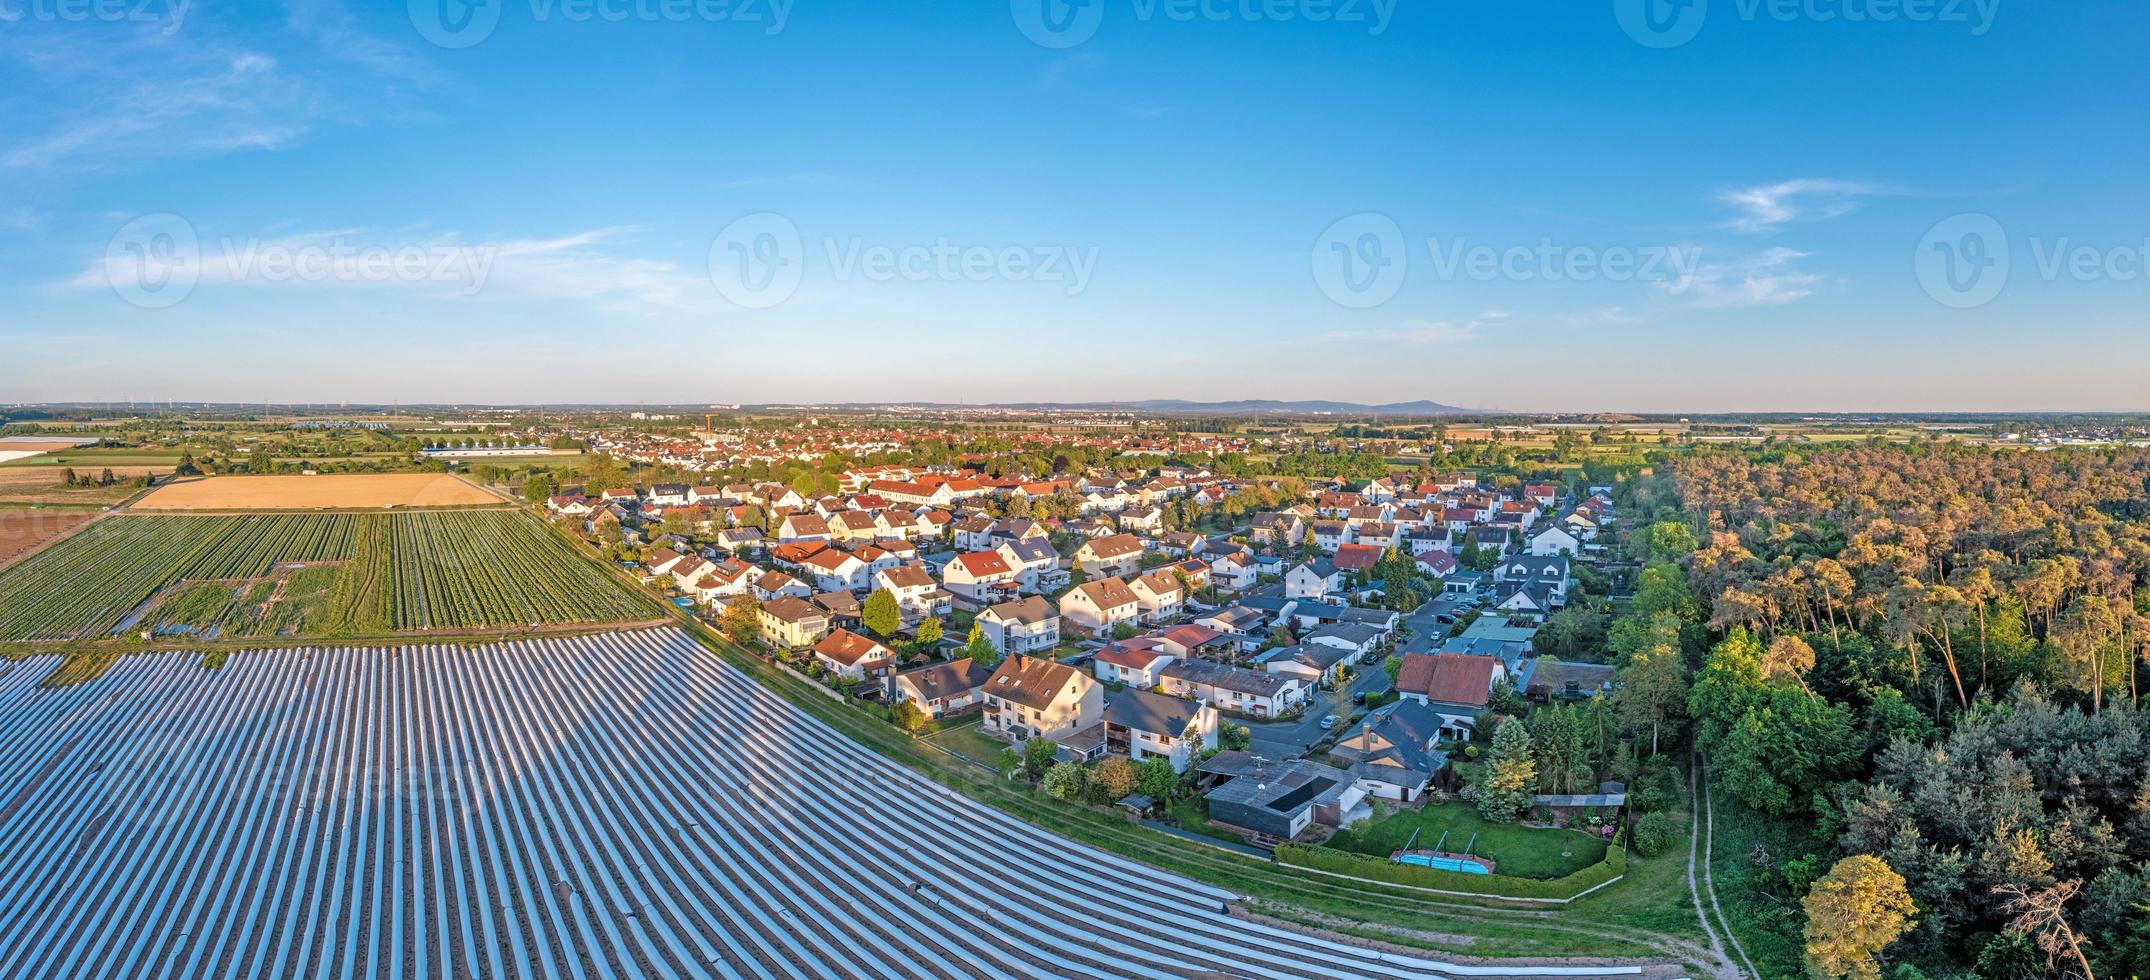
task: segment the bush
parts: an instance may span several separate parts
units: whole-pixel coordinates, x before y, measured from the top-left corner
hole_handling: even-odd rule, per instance
[[[1645,857],[1655,857],[1668,849],[1677,835],[1679,827],[1678,821],[1670,814],[1659,812],[1645,815],[1635,824],[1632,836],[1632,842],[1638,854]]]
[[[1660,813],[1668,808],[1670,801],[1668,793],[1661,787],[1653,785],[1643,788],[1629,797],[1629,803],[1637,813],[1646,814]]]
[[[1125,757],[1111,756],[1099,762],[1090,772],[1090,783],[1100,802],[1111,803],[1132,794],[1138,785],[1139,775],[1135,765]]]
[[[1047,793],[1057,799],[1070,802],[1079,802],[1086,791],[1087,777],[1081,766],[1067,761],[1052,765],[1043,776],[1042,785]]]

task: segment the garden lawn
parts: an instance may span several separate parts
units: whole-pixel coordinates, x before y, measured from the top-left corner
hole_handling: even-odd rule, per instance
[[[1386,858],[1410,841],[1414,830],[1420,832],[1412,848],[1431,851],[1446,831],[1449,839],[1440,849],[1448,853],[1462,853],[1474,834],[1478,839],[1469,853],[1495,861],[1495,874],[1534,879],[1560,878],[1604,860],[1606,844],[1580,832],[1488,823],[1472,807],[1454,802],[1417,810],[1399,810],[1375,821],[1360,831],[1340,830],[1326,845],[1332,848]]]
[[[1000,755],[1010,747],[1008,743],[982,732],[982,712],[973,712],[947,722],[941,729],[926,736],[926,740],[965,758],[987,767],[997,769]]]

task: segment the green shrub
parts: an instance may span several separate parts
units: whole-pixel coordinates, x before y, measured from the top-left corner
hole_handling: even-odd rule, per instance
[[[1643,857],[1654,857],[1669,848],[1677,835],[1679,827],[1678,821],[1668,813],[1650,813],[1641,818],[1634,826],[1632,838],[1636,852]]]

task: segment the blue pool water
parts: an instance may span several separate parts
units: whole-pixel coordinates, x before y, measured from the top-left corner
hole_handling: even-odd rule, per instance
[[[1405,854],[1394,859],[1395,862],[1469,874],[1489,874],[1488,870],[1480,863],[1459,858],[1430,856],[1421,854]]]

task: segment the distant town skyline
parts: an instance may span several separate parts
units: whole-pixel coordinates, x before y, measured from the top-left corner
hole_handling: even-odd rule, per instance
[[[477,24],[432,19],[417,5],[300,1],[236,7],[176,4],[110,23],[70,6],[33,6],[0,37],[1,174],[0,401],[206,401],[646,404],[702,393],[717,402],[1431,401],[1525,412],[2149,411],[2150,199],[2141,182],[2143,92],[2129,80],[2150,9],[1978,4],[1884,20],[1709,2],[1703,22],[1635,22],[1626,3],[1460,8],[1367,3],[1324,17],[1312,6],[1091,4],[1072,20],[1032,16],[1059,0],[919,9],[855,3],[623,8],[624,18],[581,17],[578,5],[490,3]]]

